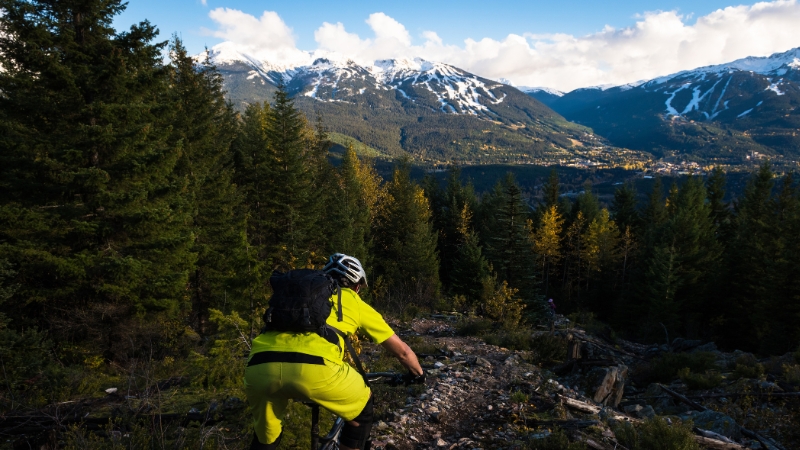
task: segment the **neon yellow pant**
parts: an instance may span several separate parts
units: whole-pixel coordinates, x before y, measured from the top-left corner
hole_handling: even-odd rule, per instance
[[[255,433],[261,443],[271,444],[279,437],[282,429],[282,420],[289,400],[312,401],[347,421],[352,420],[360,414],[370,397],[370,390],[359,373],[346,363],[335,363],[324,359],[325,365],[298,363],[272,362],[250,366],[246,368],[244,380],[248,402],[253,416]]]

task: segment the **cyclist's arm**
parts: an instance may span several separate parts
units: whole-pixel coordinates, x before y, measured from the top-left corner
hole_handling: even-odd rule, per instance
[[[380,345],[399,360],[400,363],[404,366],[412,373],[417,376],[423,375],[423,371],[419,363],[416,355],[410,347],[395,334],[394,334],[383,342]]]

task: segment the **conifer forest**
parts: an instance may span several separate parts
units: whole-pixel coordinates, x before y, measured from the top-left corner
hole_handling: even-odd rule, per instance
[[[547,322],[547,299],[554,298],[559,314],[593,318],[605,333],[648,344],[678,337],[714,341],[720,348],[741,350],[765,356],[797,351],[800,344],[800,191],[796,174],[775,174],[767,162],[754,171],[740,196],[726,194],[726,173],[718,169],[709,176],[658,180],[652,192],[639,192],[629,183],[618,186],[611,202],[601,202],[589,185],[575,198],[564,197],[555,168],[536,198],[525,194],[512,174],[493,181],[494,189],[479,193],[455,166],[442,178],[412,178],[413,159],[395,159],[390,173],[381,174],[370,159],[358,157],[354,144],[334,157],[323,117],[305,117],[282,87],[268,103],[253,103],[240,112],[226,101],[221,77],[210,63],[193,59],[176,36],[163,43],[154,24],[144,21],[118,34],[110,24],[125,5],[117,0],[0,0],[0,249],[0,414],[43,409],[104,394],[103,389],[166,391],[171,383],[187,383],[196,399],[239,390],[248,341],[258,333],[270,293],[268,279],[272,272],[306,267],[321,268],[334,251],[356,256],[364,263],[370,284],[363,298],[381,312],[400,321],[439,311],[470,317],[495,330],[531,329]],[[220,437],[189,431],[166,438],[171,444],[157,447],[152,434],[140,433],[141,448],[199,448]],[[81,449],[77,442],[110,442],[76,427],[66,427],[59,445]]]

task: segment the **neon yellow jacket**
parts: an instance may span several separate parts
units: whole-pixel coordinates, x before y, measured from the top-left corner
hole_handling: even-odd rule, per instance
[[[332,297],[333,307],[326,323],[348,335],[360,331],[368,336],[374,342],[380,344],[393,335],[394,332],[379,313],[369,305],[364,302],[356,292],[348,288],[342,288],[342,303],[343,321],[339,323],[337,318],[338,300],[335,293]],[[322,357],[328,360],[339,363],[343,361],[345,346],[342,338],[337,336],[340,345],[333,344],[315,332],[293,333],[274,331],[269,331],[259,335],[253,340],[250,357],[254,354],[265,351],[296,352]]]

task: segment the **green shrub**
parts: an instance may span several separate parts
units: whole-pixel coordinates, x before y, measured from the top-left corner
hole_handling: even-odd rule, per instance
[[[579,311],[569,315],[568,317],[572,323],[583,328],[589,334],[597,336],[602,336],[613,341],[616,339],[616,335],[612,329],[606,324],[598,320],[593,312],[583,311]]]
[[[530,350],[532,341],[531,336],[531,330],[521,330],[519,331],[509,331],[486,335],[484,338],[487,344],[495,345],[513,350]]]
[[[656,417],[636,426],[624,421],[612,427],[619,442],[630,450],[700,450],[700,446],[694,440],[691,423],[679,423],[670,425],[664,418]]]
[[[706,371],[704,374],[692,373],[689,368],[683,368],[678,371],[677,375],[687,386],[691,390],[705,390],[714,388],[718,386],[722,383],[723,379],[722,375],[718,372],[713,370]]]
[[[566,358],[568,342],[565,338],[559,336],[547,334],[541,334],[531,339],[531,362],[535,364],[545,364],[564,360]]]
[[[435,355],[439,353],[439,347],[437,347],[435,343],[426,340],[419,336],[410,336],[403,339],[409,345],[416,354]],[[380,354],[382,358],[385,355],[393,360],[396,358],[389,356],[387,352],[381,350]]]
[[[795,385],[800,384],[800,365],[792,365],[784,364],[783,367],[783,375],[785,379],[788,383],[795,384]]]
[[[763,365],[759,364],[755,366],[749,366],[738,364],[736,364],[732,377],[736,379],[741,378],[753,378],[757,379],[763,377],[765,370]]]
[[[401,320],[405,322],[409,322],[419,316],[420,310],[418,306],[412,304],[408,304],[402,311]]]
[[[480,336],[485,334],[494,328],[495,324],[489,319],[478,317],[472,317],[461,320],[457,325],[457,333],[462,336]]]
[[[765,367],[751,354],[747,353],[739,356],[735,362],[735,368],[733,372],[733,378],[737,379],[742,378],[762,378],[765,372]]]
[[[646,364],[640,365],[636,370],[636,375],[645,385],[654,382],[668,383],[677,377],[679,370],[686,368],[691,372],[696,374],[700,374],[719,369],[716,364],[716,357],[714,353],[706,352],[699,352],[695,353],[666,353]]]

